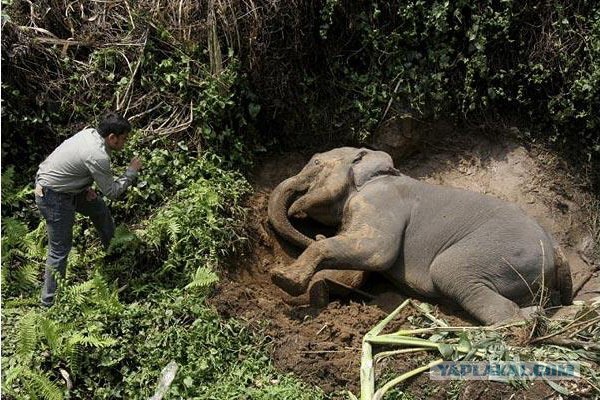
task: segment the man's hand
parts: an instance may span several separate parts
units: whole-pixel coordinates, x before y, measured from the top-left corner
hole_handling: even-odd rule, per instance
[[[134,157],[131,161],[129,167],[137,172],[138,171],[143,167],[141,160],[137,157]]]
[[[91,187],[86,189],[86,200],[88,201],[92,201],[96,199],[98,195],[97,194]]]

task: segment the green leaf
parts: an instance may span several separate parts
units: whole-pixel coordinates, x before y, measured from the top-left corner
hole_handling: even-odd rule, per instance
[[[248,107],[249,112],[252,119],[256,119],[261,109],[261,107],[259,104],[251,103],[250,103]]]
[[[556,382],[545,379],[544,380],[552,389],[561,394],[567,396],[570,394],[570,391],[563,386],[556,383]]]
[[[442,343],[438,346],[438,349],[440,353],[444,359],[450,359],[454,353],[454,346],[448,344]]]

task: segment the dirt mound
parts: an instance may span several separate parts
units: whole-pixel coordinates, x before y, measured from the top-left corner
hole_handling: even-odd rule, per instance
[[[359,391],[359,372],[362,336],[406,298],[379,277],[370,278],[365,287],[371,298],[358,295],[337,299],[319,312],[306,305],[291,305],[293,299],[270,281],[270,271],[277,266],[291,263],[299,252],[278,240],[267,224],[267,202],[270,191],[281,181],[299,171],[312,154],[293,153],[267,159],[258,166],[254,178],[255,193],[250,200],[252,249],[246,256],[235,261],[210,301],[224,317],[233,317],[247,321],[249,325],[262,328],[270,338],[274,363],[280,370],[292,372],[306,381],[318,385],[326,392]],[[590,270],[598,252],[592,246],[600,228],[599,211],[593,207],[594,201],[561,167],[559,161],[552,154],[537,150],[528,150],[507,139],[491,139],[455,134],[427,147],[427,154],[418,154],[397,165],[402,173],[433,183],[454,186],[489,194],[517,203],[544,226],[562,246],[570,262],[575,284]],[[507,385],[475,382],[460,386],[460,398],[498,398],[515,391]],[[446,305],[437,310],[438,315],[454,324],[472,324],[456,307]],[[581,289],[578,299],[587,299],[598,296],[600,281],[596,275]],[[415,356],[394,362],[393,369],[403,371],[422,365],[424,361]],[[429,385],[428,397],[446,398],[448,383],[436,386]],[[408,384],[407,389],[420,394],[429,379],[422,375]],[[397,327],[406,322],[411,312],[407,310],[396,320]],[[547,386],[535,384],[537,394],[548,393]]]

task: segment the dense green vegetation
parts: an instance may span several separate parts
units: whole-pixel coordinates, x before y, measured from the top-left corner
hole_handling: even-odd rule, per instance
[[[61,285],[56,305],[47,310],[38,305],[40,273],[43,268],[45,227],[43,223],[29,233],[25,220],[35,220],[30,200],[11,189],[12,169],[8,169],[3,178],[3,210],[18,207],[26,216],[3,218],[2,254],[3,258],[3,395],[19,398],[64,399],[68,391],[70,398],[149,398],[156,389],[161,370],[171,360],[180,367],[168,393],[185,398],[320,398],[318,391],[306,390],[302,384],[273,370],[266,355],[264,339],[234,321],[224,322],[203,302],[210,288],[219,279],[216,274],[224,257],[233,254],[243,243],[244,209],[239,205],[249,188],[243,176],[220,169],[216,156],[192,158],[172,152],[165,156],[170,163],[148,164],[154,173],[179,159],[185,164],[177,178],[163,191],[162,186],[174,177],[173,171],[149,183],[141,181],[134,192],[152,195],[167,194],[158,207],[150,201],[145,210],[133,210],[132,199],[145,204],[134,195],[114,208],[122,215],[148,214],[131,230],[121,225],[105,256],[94,233],[82,220],[76,229],[76,241],[70,259],[66,284]]]
[[[2,294],[3,396],[18,398],[148,398],[154,393],[163,367],[173,359],[180,367],[169,393],[174,397],[212,399],[247,398],[319,398],[323,394],[275,371],[270,365],[264,339],[234,321],[223,321],[204,303],[226,259],[243,249],[246,241],[244,199],[251,189],[243,173],[259,153],[314,143],[366,142],[385,118],[408,113],[425,120],[444,118],[456,122],[518,127],[524,140],[551,144],[596,172],[600,153],[600,63],[600,6],[597,2],[535,1],[412,1],[206,2],[78,2],[2,0]],[[67,279],[56,305],[48,311],[36,305],[45,257],[45,227],[33,205],[31,182],[38,164],[57,144],[83,126],[94,124],[107,108],[126,114],[136,128],[129,147],[113,161],[122,167],[134,154],[143,158],[146,169],[124,200],[110,205],[120,226],[109,251],[105,255],[90,224],[82,219],[76,225]]]
[[[135,47],[97,46],[91,52],[76,48],[59,58],[60,46],[28,42],[22,59],[14,58],[3,66],[3,130],[2,218],[3,396],[20,399],[103,398],[147,399],[157,390],[162,369],[173,360],[179,369],[168,391],[170,398],[264,398],[312,399],[321,397],[320,392],[274,370],[269,361],[265,339],[234,321],[223,321],[205,302],[225,258],[245,247],[243,199],[251,190],[244,176],[233,170],[251,163],[252,128],[244,128],[257,115],[260,106],[252,102],[251,92],[241,87],[242,78],[238,62],[231,54],[211,71],[210,57],[201,49],[187,48],[180,38],[171,37],[168,28],[154,25],[140,7],[134,19],[115,29],[89,33],[104,36],[102,42],[125,41],[139,32],[132,25],[145,25],[142,51]],[[61,287],[56,305],[47,310],[37,305],[45,256],[45,227],[33,204],[31,183],[37,164],[60,141],[84,124],[94,124],[102,111],[126,105],[136,130],[123,154],[115,154],[114,165],[123,166],[135,154],[144,160],[145,169],[124,200],[109,204],[120,226],[108,252],[103,252],[94,229],[83,217],[76,224],[66,281]],[[25,3],[15,2],[4,7],[3,58],[28,39],[27,21],[19,20]],[[56,23],[84,23],[77,14],[66,20],[53,8],[45,17],[46,28]],[[118,18],[120,10],[113,10],[108,18]],[[137,62],[129,70],[127,57]],[[44,6],[35,4],[33,16]]]
[[[600,148],[597,110],[600,105],[598,58],[600,46],[600,7],[594,1],[478,1],[367,1],[322,0],[306,2],[282,2],[272,7],[263,4],[251,12],[240,5],[231,6],[240,15],[251,14],[235,26],[248,40],[242,40],[239,50],[243,68],[248,70],[248,81],[262,108],[258,122],[262,132],[291,147],[317,141],[333,144],[341,142],[367,140],[385,119],[395,115],[409,114],[424,120],[436,119],[494,127],[518,128],[525,140],[552,144],[570,157],[598,163]]]

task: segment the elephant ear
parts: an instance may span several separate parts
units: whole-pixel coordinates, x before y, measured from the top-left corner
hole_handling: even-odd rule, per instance
[[[394,168],[391,156],[384,152],[380,151],[374,151],[362,149],[353,160],[350,172],[352,179],[357,190],[359,190],[369,181],[377,176],[386,175],[399,175],[399,171]]]

